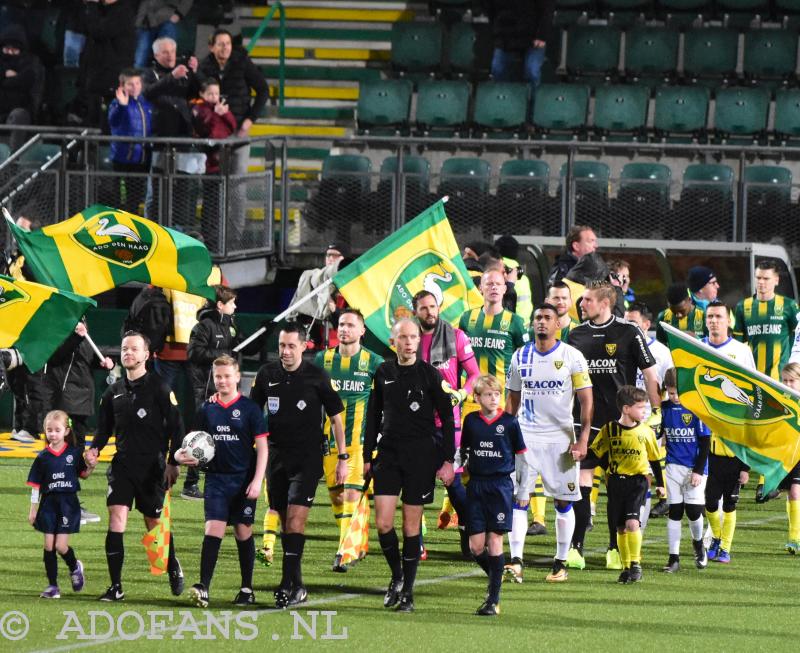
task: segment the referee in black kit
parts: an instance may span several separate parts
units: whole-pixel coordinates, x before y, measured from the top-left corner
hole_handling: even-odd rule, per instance
[[[143,514],[147,531],[158,525],[166,492],[177,480],[179,473],[174,454],[181,446],[184,430],[177,400],[167,384],[157,374],[147,372],[145,366],[150,353],[148,337],[132,330],[124,334],[121,345],[121,363],[126,375],[106,389],[100,403],[96,436],[85,455],[88,464],[94,467],[101,451],[112,435],[116,435],[116,453],[107,471],[108,485],[107,503],[109,515],[109,524],[105,547],[111,585],[101,597],[100,601],[121,601],[124,597],[121,578],[124,555],[123,535],[126,529],[128,515],[135,502],[136,509]],[[174,537],[170,537],[168,570],[171,593],[177,596],[183,592],[183,572],[175,554]]]
[[[302,580],[301,562],[305,541],[304,531],[309,511],[314,499],[319,481],[323,474],[323,448],[326,443],[323,433],[323,410],[330,417],[338,452],[346,452],[345,439],[341,414],[345,409],[326,371],[302,360],[302,354],[306,347],[306,332],[299,324],[289,324],[280,329],[278,341],[280,362],[271,362],[261,367],[252,386],[250,398],[267,411],[269,456],[266,476],[270,508],[279,513],[282,526],[283,561],[281,582],[275,593],[275,607],[283,608],[305,602],[308,594]],[[336,484],[343,484],[347,474],[348,453],[340,453],[336,469]]]
[[[384,607],[393,607],[402,612],[413,612],[413,588],[420,555],[420,530],[424,503],[432,503],[436,477],[449,486],[454,477],[455,431],[451,395],[446,392],[440,373],[431,365],[417,358],[420,336],[419,324],[409,319],[400,319],[392,327],[392,340],[397,352],[397,360],[387,360],[378,367],[374,379],[374,387],[369,403],[364,445],[364,476],[373,471],[376,520],[380,544],[392,573],[392,577],[384,599]],[[403,541],[402,560],[394,520],[398,497],[402,494]],[[434,417],[437,411],[442,423],[442,440],[437,439]],[[377,446],[378,453],[372,466],[372,455]]]

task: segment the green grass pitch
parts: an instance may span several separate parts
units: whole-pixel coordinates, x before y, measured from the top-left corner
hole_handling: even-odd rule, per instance
[[[437,490],[437,502],[427,510],[429,559],[420,565],[415,614],[396,614],[382,609],[382,595],[389,576],[374,535],[368,558],[344,575],[330,572],[337,536],[324,487],[320,486],[309,524],[303,567],[310,601],[296,613],[270,610],[272,592],[279,579],[279,561],[268,569],[257,564],[255,579],[258,613],[238,616],[230,603],[238,588],[238,563],[231,533],[224,540],[211,592],[210,613],[223,624],[230,610],[228,627],[210,625],[203,611],[189,607],[186,596],[172,597],[166,577],[150,576],[141,544],[143,524],[137,512],[133,514],[125,540],[124,603],[111,605],[96,600],[109,584],[103,548],[106,529],[104,464],[83,485],[82,498],[88,509],[103,515],[103,523],[86,525],[70,542],[86,567],[87,581],[83,593],[72,594],[65,564],[59,559],[60,600],[47,601],[37,596],[47,583],[42,562],[42,536],[26,524],[30,493],[24,483],[31,461],[5,460],[0,463],[0,637],[0,651],[191,651],[340,650],[393,651],[409,649],[467,651],[648,651],[652,650],[797,651],[796,607],[800,560],[782,551],[786,536],[785,501],[781,498],[759,507],[753,502],[754,483],[743,490],[731,565],[711,564],[703,573],[694,569],[687,526],[684,522],[683,569],[673,577],[659,572],[667,556],[664,519],[652,520],[645,534],[643,583],[629,587],[615,584],[617,573],[604,568],[606,536],[602,497],[595,529],[587,536],[587,570],[573,571],[565,584],[549,585],[543,581],[554,549],[552,506],[548,506],[549,536],[527,538],[524,584],[504,584],[499,618],[483,618],[472,615],[484,596],[486,581],[475,564],[460,559],[456,532],[434,530],[442,490]],[[188,586],[197,581],[202,534],[202,503],[180,500],[175,493],[173,504],[174,531]],[[92,611],[106,611],[114,621],[110,639],[90,640]],[[95,615],[95,635],[105,635],[109,629],[107,616]],[[10,612],[21,612],[29,625],[26,637],[18,639],[21,616]],[[258,523],[265,507],[259,502]]]

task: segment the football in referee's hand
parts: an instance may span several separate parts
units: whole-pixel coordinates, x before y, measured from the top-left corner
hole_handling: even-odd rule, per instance
[[[213,459],[215,452],[215,444],[211,435],[203,431],[192,431],[187,434],[183,440],[182,445],[183,451],[197,461],[198,465],[205,465]]]

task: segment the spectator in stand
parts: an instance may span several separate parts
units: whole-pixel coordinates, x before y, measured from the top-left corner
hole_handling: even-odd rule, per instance
[[[570,228],[566,238],[566,249],[556,260],[548,278],[547,286],[557,281],[561,281],[575,265],[581,257],[596,251],[598,247],[596,234],[591,227],[584,225],[577,225]]]
[[[35,106],[34,91],[36,83],[36,57],[29,52],[27,36],[21,26],[12,24],[5,27],[0,35],[0,123],[11,125],[32,125]],[[10,146],[13,151],[17,149],[32,135],[24,131],[14,130],[10,136]]]
[[[551,35],[556,0],[483,0],[492,28],[494,49],[491,67],[492,78],[496,81],[516,81],[520,79],[518,72],[513,70],[515,59],[522,59],[523,65],[522,78],[531,84],[532,96],[541,82],[541,69],[545,59],[546,44]]]
[[[176,41],[169,37],[162,37],[155,40],[152,45],[154,64],[143,72],[144,97],[153,104],[153,136],[189,138],[193,135],[191,110],[188,101],[197,95],[200,83],[197,76],[198,62],[197,57],[191,56],[178,64]],[[195,181],[178,176],[172,179],[173,186],[171,224],[188,229],[194,227],[193,200]],[[175,170],[182,174],[201,174],[205,169],[205,155],[184,146],[177,146],[175,150]],[[146,217],[158,220],[158,198],[149,180],[145,211]],[[163,169],[163,154],[157,150],[152,157],[152,171],[160,173]]]
[[[230,110],[236,119],[237,129],[235,136],[243,138],[248,137],[252,126],[260,115],[266,104],[269,94],[269,89],[266,79],[243,48],[234,48],[231,33],[223,29],[216,29],[209,40],[210,54],[200,63],[199,72],[205,78],[214,78],[220,80],[220,92],[227,100]],[[237,178],[231,185],[231,209],[228,220],[228,242],[234,246],[240,243],[244,228],[245,212],[243,179]],[[243,145],[233,150],[232,161],[223,167],[223,172],[239,175],[246,175],[249,156],[249,146]],[[256,97],[251,97],[254,91]]]
[[[615,259],[608,263],[610,275],[609,279],[612,285],[619,287],[622,292],[626,309],[636,301],[635,294],[631,286],[630,262],[622,259]]]
[[[208,78],[201,84],[200,99],[192,103],[192,111],[195,133],[199,138],[224,139],[234,134],[237,126],[236,120],[225,99],[220,97],[220,82],[213,78]],[[221,180],[206,179],[203,184],[202,232],[204,241],[211,252],[217,252],[219,247],[220,217],[223,213],[220,206],[222,195],[220,191]],[[207,175],[220,175],[219,146],[208,148],[205,171]]]
[[[178,31],[178,24],[192,8],[193,0],[141,0],[136,17],[136,47],[134,63],[136,67],[145,68],[151,63],[151,48],[156,38],[167,37],[177,41]]]
[[[142,87],[142,77],[137,69],[124,69],[119,76],[119,85],[116,92],[116,99],[110,104],[108,120],[113,136],[126,136],[147,137],[152,135],[151,118],[152,109],[150,103],[141,95]],[[112,167],[115,172],[130,173],[149,173],[149,153],[145,143],[116,141],[111,144]],[[120,177],[119,184],[118,207],[135,214],[140,214],[139,207],[145,196],[145,177]]]
[[[80,61],[79,84],[79,99],[83,106],[80,110],[85,124],[89,126],[100,126],[106,113],[105,107],[109,105],[115,94],[119,72],[132,64],[135,46],[135,34],[132,28],[135,16],[134,3],[130,0],[85,0],[78,20],[85,30],[86,42]]]

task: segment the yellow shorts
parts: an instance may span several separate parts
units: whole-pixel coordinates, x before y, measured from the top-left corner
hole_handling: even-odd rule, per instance
[[[350,458],[347,461],[348,473],[344,485],[344,489],[355,489],[362,490],[364,485],[363,470],[364,465],[363,456],[363,446],[359,444],[347,447],[346,452],[350,454]],[[328,489],[332,490],[337,487],[335,476],[335,471],[338,460],[338,452],[334,447],[329,454],[324,456],[323,460],[324,472]]]

